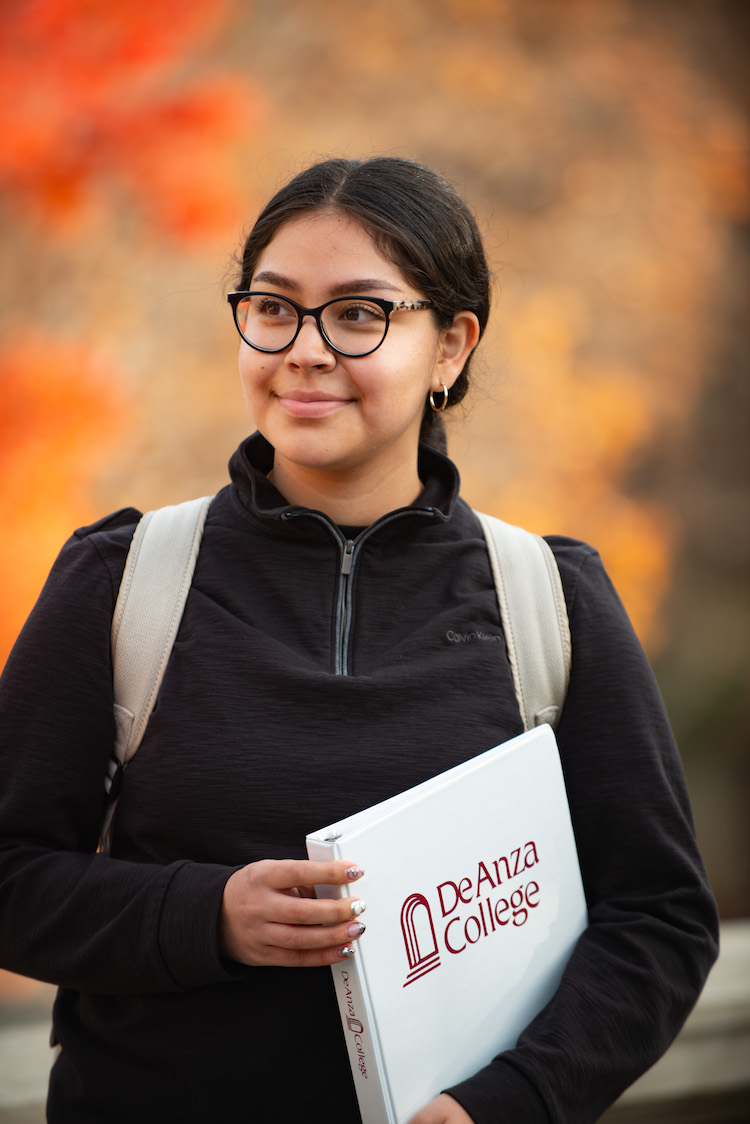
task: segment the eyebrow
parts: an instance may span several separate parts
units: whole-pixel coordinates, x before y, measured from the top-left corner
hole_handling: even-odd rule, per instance
[[[401,292],[402,290],[396,285],[383,279],[373,278],[360,278],[333,285],[328,292],[332,298],[347,295],[355,295],[373,291]],[[294,280],[269,270],[264,270],[252,279],[253,286],[259,283],[267,284],[294,292],[299,292],[300,285]]]

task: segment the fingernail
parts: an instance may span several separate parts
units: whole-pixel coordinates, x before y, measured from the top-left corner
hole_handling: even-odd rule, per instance
[[[366,910],[366,903],[360,899],[352,902],[350,908],[350,913],[352,918],[357,917]]]
[[[337,954],[340,958],[344,958],[346,959],[351,958],[354,954],[354,948],[350,946],[343,946],[337,950]]]
[[[360,922],[355,922],[349,926],[347,930],[348,934],[351,938],[356,938],[360,936],[365,932],[366,926]]]
[[[356,880],[362,877],[365,873],[363,869],[357,866],[353,866],[346,869],[346,876],[348,880]]]

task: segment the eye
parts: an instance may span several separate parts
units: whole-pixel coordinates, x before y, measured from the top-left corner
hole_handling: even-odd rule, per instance
[[[296,319],[296,313],[292,307],[286,302],[280,298],[269,295],[260,295],[253,298],[253,311],[255,315],[275,319],[284,319],[291,318]]]
[[[344,301],[335,306],[337,319],[351,325],[367,326],[376,322],[382,322],[385,315],[379,306],[362,301]]]

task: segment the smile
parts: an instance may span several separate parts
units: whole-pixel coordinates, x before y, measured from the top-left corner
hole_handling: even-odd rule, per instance
[[[277,396],[281,408],[290,416],[296,418],[322,418],[330,416],[350,404],[351,399],[307,392],[293,392],[286,394],[281,394]]]

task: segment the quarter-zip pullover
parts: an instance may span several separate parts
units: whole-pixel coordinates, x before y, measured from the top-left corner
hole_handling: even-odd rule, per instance
[[[351,1124],[359,1119],[328,969],[247,968],[219,958],[217,930],[223,887],[234,869],[260,858],[304,857],[305,834],[401,791],[522,731],[487,556],[477,519],[458,494],[458,474],[449,459],[425,449],[420,460],[421,496],[362,531],[337,528],[324,514],[288,504],[267,479],[274,450],[255,434],[231,458],[231,482],[212,503],[184,618],[144,740],[123,778],[111,855],[96,854],[104,778],[113,741],[110,624],[127,551],[139,513],[129,508],[78,532],[66,543],[0,680],[0,965],[60,985],[53,1023],[62,1052],[54,1066],[48,1112],[51,1124],[314,1119],[320,1113],[332,1124]],[[667,1046],[690,1010],[716,952],[716,912],[696,845],[679,759],[650,669],[594,550],[570,539],[551,538],[566,593],[574,647],[571,683],[558,737],[591,919],[555,995],[517,1044],[452,1092],[478,1124],[592,1121]]]

